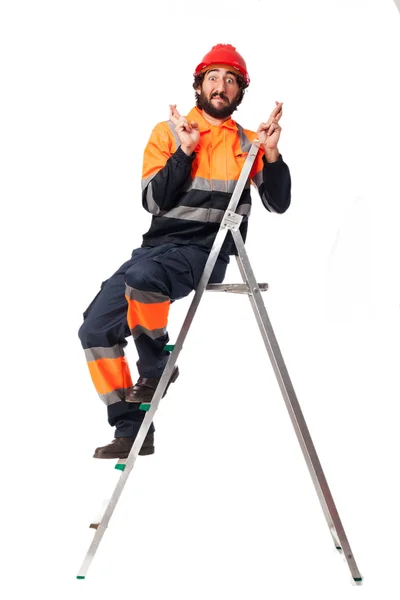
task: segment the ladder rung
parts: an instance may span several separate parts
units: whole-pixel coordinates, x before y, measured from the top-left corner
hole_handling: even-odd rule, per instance
[[[100,524],[102,518],[109,502],[108,498],[107,500],[103,500],[101,508],[91,523],[90,522],[89,528],[91,528],[97,530]]]
[[[231,284],[208,284],[206,288],[207,291],[219,291],[235,293],[243,294],[244,293],[249,294],[249,289],[245,283],[239,284]],[[260,291],[268,291],[268,283],[258,283],[258,288],[259,286]]]

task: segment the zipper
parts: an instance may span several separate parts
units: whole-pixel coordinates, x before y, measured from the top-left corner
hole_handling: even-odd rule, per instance
[[[213,190],[213,186],[212,169],[212,143],[210,143],[208,147],[209,157],[210,176],[210,185],[211,191]]]

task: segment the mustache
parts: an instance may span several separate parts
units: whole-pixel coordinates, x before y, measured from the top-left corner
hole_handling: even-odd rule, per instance
[[[217,97],[221,98],[223,100],[228,101],[228,98],[222,93],[221,93],[215,92],[217,93],[213,93],[210,99]]]

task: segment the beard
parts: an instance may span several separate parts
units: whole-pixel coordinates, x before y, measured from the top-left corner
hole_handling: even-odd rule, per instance
[[[217,119],[221,119],[225,118],[230,117],[237,108],[240,103],[239,98],[239,94],[230,102],[228,98],[222,93],[214,93],[208,99],[202,89],[199,95],[198,93],[197,104],[198,108],[202,109],[210,116]],[[219,108],[212,103],[212,98],[218,97],[225,101],[224,105]]]

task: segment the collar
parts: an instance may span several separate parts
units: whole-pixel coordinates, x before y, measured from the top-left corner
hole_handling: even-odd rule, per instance
[[[196,121],[198,124],[200,133],[209,132],[213,126],[203,117],[202,111],[197,107],[193,107],[187,116],[187,121]],[[221,127],[237,131],[237,125],[235,121],[231,118],[222,123]]]

